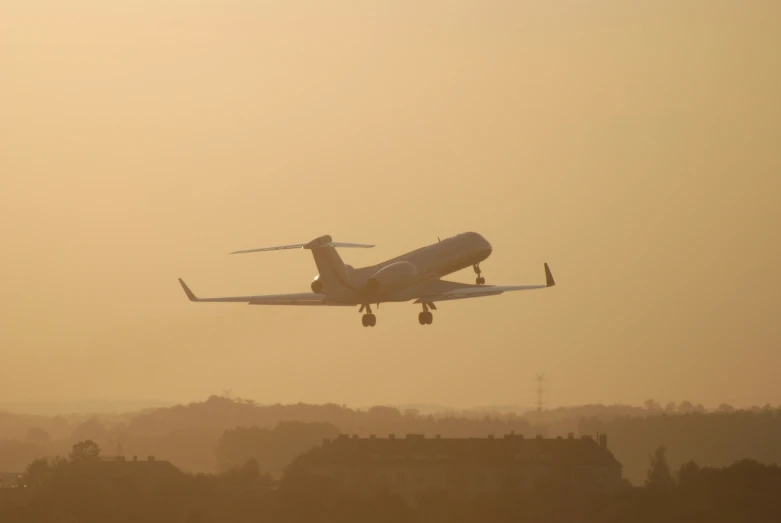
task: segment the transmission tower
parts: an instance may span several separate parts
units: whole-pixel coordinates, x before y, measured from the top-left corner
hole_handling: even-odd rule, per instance
[[[543,384],[545,380],[545,376],[542,374],[536,374],[537,388],[537,412],[541,412],[544,403],[543,400],[544,389]]]

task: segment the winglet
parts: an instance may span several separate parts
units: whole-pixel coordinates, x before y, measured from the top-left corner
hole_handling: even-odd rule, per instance
[[[547,263],[544,264],[544,265],[546,277],[546,285],[547,287],[551,287],[555,285],[555,282],[551,272]]]
[[[180,277],[178,280],[182,287],[185,293],[190,301],[198,301],[198,299],[195,295]]]

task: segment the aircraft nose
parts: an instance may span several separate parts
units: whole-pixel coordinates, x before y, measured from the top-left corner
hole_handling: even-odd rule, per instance
[[[485,252],[486,256],[490,255],[492,252],[492,246],[484,237],[480,236],[480,237],[482,248]]]

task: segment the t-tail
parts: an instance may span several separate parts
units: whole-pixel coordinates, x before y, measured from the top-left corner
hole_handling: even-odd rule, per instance
[[[327,292],[338,289],[358,291],[361,287],[348,281],[349,266],[345,265],[335,248],[371,248],[375,245],[344,242],[335,242],[330,235],[324,235],[306,243],[267,247],[236,251],[230,254],[239,254],[268,251],[294,249],[306,249],[311,250],[319,275],[312,284],[312,290],[316,292]]]

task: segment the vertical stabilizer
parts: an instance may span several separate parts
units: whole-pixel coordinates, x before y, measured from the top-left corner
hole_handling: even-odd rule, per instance
[[[348,270],[342,259],[338,253],[335,247],[331,246],[333,244],[331,236],[326,235],[313,240],[305,245],[304,249],[310,249],[319,273],[319,280],[323,285],[326,292],[333,291],[341,287],[352,288],[346,278]]]

